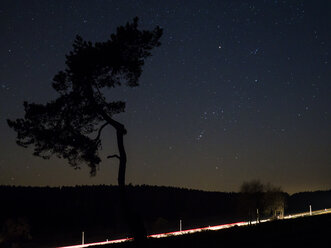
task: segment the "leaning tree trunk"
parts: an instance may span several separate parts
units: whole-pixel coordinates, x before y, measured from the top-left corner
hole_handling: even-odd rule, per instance
[[[106,121],[116,129],[117,144],[119,153],[119,156],[115,155],[116,156],[108,156],[111,157],[118,157],[119,161],[118,182],[120,194],[120,203],[131,232],[133,236],[136,243],[137,247],[142,247],[146,240],[147,235],[146,230],[142,221],[138,214],[133,210],[129,201],[126,189],[125,180],[126,167],[127,157],[124,145],[124,136],[127,132],[124,125],[114,120],[103,112],[103,116]]]
[[[126,161],[127,161],[125,148],[124,147],[124,136],[126,133],[124,126],[120,130],[116,130],[117,137],[117,141],[119,153],[119,162],[118,183],[120,192],[120,196],[123,209],[127,215],[126,217],[129,223],[131,231],[138,246],[143,244],[147,236],[145,228],[142,221],[137,213],[134,212],[129,202],[126,190],[125,183]]]

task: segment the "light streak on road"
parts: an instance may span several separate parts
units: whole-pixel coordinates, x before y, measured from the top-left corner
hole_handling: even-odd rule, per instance
[[[148,238],[163,238],[171,236],[176,236],[190,234],[199,232],[204,231],[214,231],[229,228],[236,226],[246,226],[250,224],[255,224],[267,222],[272,220],[274,219],[264,219],[257,222],[258,221],[244,222],[238,222],[234,223],[211,226],[200,228],[190,229],[181,231],[177,231],[165,233],[149,235]],[[133,238],[123,238],[125,239],[120,239],[108,241],[97,242],[93,243],[76,245],[59,247],[57,248],[83,248],[93,246],[105,245],[125,242],[132,241],[133,241]],[[291,215],[284,216],[283,220],[284,219],[290,219],[307,216],[310,216],[310,211]],[[327,209],[320,210],[314,211],[312,211],[312,215],[330,214],[331,212],[331,208]]]
[[[173,232],[159,234],[149,235],[148,238],[161,238],[165,237],[182,235],[195,233],[198,232],[209,230],[218,230],[228,228],[235,226],[240,226],[245,225],[248,223],[246,222],[238,222],[236,223],[226,224],[214,226],[210,226],[201,228],[190,229],[181,231],[177,231]]]
[[[149,235],[148,238],[162,238],[172,236],[176,236],[195,233],[198,232],[210,230],[217,230],[238,226],[248,225],[248,222],[238,222],[236,223],[226,224],[214,226],[210,226],[201,228],[190,229],[181,231],[177,231],[165,233]],[[85,247],[101,245],[112,244],[125,242],[134,240],[132,239],[134,238],[124,238],[126,239],[121,239],[109,241],[105,241],[93,243],[77,245],[69,246],[57,247],[60,248],[85,248]]]
[[[123,238],[125,239],[121,239],[109,241],[108,240],[106,241],[92,243],[86,244],[77,245],[69,246],[57,247],[60,248],[83,248],[92,246],[105,245],[119,243],[131,241],[134,239],[132,238]]]

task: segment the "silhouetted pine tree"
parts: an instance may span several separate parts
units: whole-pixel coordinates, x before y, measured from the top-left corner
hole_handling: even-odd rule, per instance
[[[98,152],[101,147],[101,138],[102,130],[107,126],[112,126],[116,131],[118,149],[119,153],[111,156],[119,159],[118,183],[121,193],[121,199],[122,205],[130,222],[134,237],[138,240],[145,236],[145,232],[141,227],[142,222],[138,220],[129,206],[125,191],[125,185],[126,155],[123,138],[127,131],[123,124],[115,120],[112,116],[125,111],[125,101],[108,101],[104,95],[103,90],[125,85],[132,87],[138,86],[144,60],[151,55],[151,50],[160,45],[160,39],[163,30],[157,26],[153,31],[138,30],[138,18],[135,18],[132,23],[128,23],[124,26],[118,27],[116,33],[111,35],[108,41],[94,43],[84,40],[77,35],[73,45],[73,50],[66,57],[66,67],[64,71],[59,71],[54,77],[52,86],[59,94],[58,98],[45,104],[28,103],[24,101],[25,118],[13,120],[8,120],[8,125],[17,132],[16,144],[25,147],[34,146],[34,155],[47,159],[54,155],[68,160],[69,164],[78,169],[83,162],[90,167],[91,176],[96,174],[96,167],[101,161]]]

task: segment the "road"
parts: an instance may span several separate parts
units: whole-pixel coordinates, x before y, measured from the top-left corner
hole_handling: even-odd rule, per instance
[[[236,226],[244,226],[249,225],[249,222],[246,222],[242,221],[244,222],[239,222],[219,225],[200,228],[191,229],[166,233],[157,234],[149,235],[148,238],[163,238],[169,236],[173,236],[189,234],[208,230],[212,231],[224,229]],[[83,248],[92,246],[105,245],[125,242],[132,241],[132,238],[126,238],[124,239],[120,239],[108,241],[104,241],[86,244],[81,244],[77,245],[67,246],[57,247],[60,248]],[[330,214],[331,212],[331,208],[328,209],[318,210],[310,212],[311,211],[288,215],[284,216],[284,219],[290,219],[308,216],[320,215],[323,214]],[[273,220],[271,219],[264,219],[259,222],[262,223],[267,222]],[[255,220],[250,224],[258,224]]]

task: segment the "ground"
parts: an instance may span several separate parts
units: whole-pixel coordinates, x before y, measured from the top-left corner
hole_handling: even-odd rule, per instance
[[[178,247],[187,247],[191,248],[206,247],[210,248],[223,247],[269,247],[301,247],[326,247],[329,242],[329,236],[331,232],[331,214],[324,215],[300,218],[289,220],[282,220],[264,223],[254,226],[238,227],[217,231],[211,231],[198,233],[190,235],[165,238],[163,239],[150,239],[145,247],[156,248],[162,248],[169,247],[173,248]],[[103,246],[101,248],[118,248],[135,247],[133,243],[124,243],[115,245]]]

